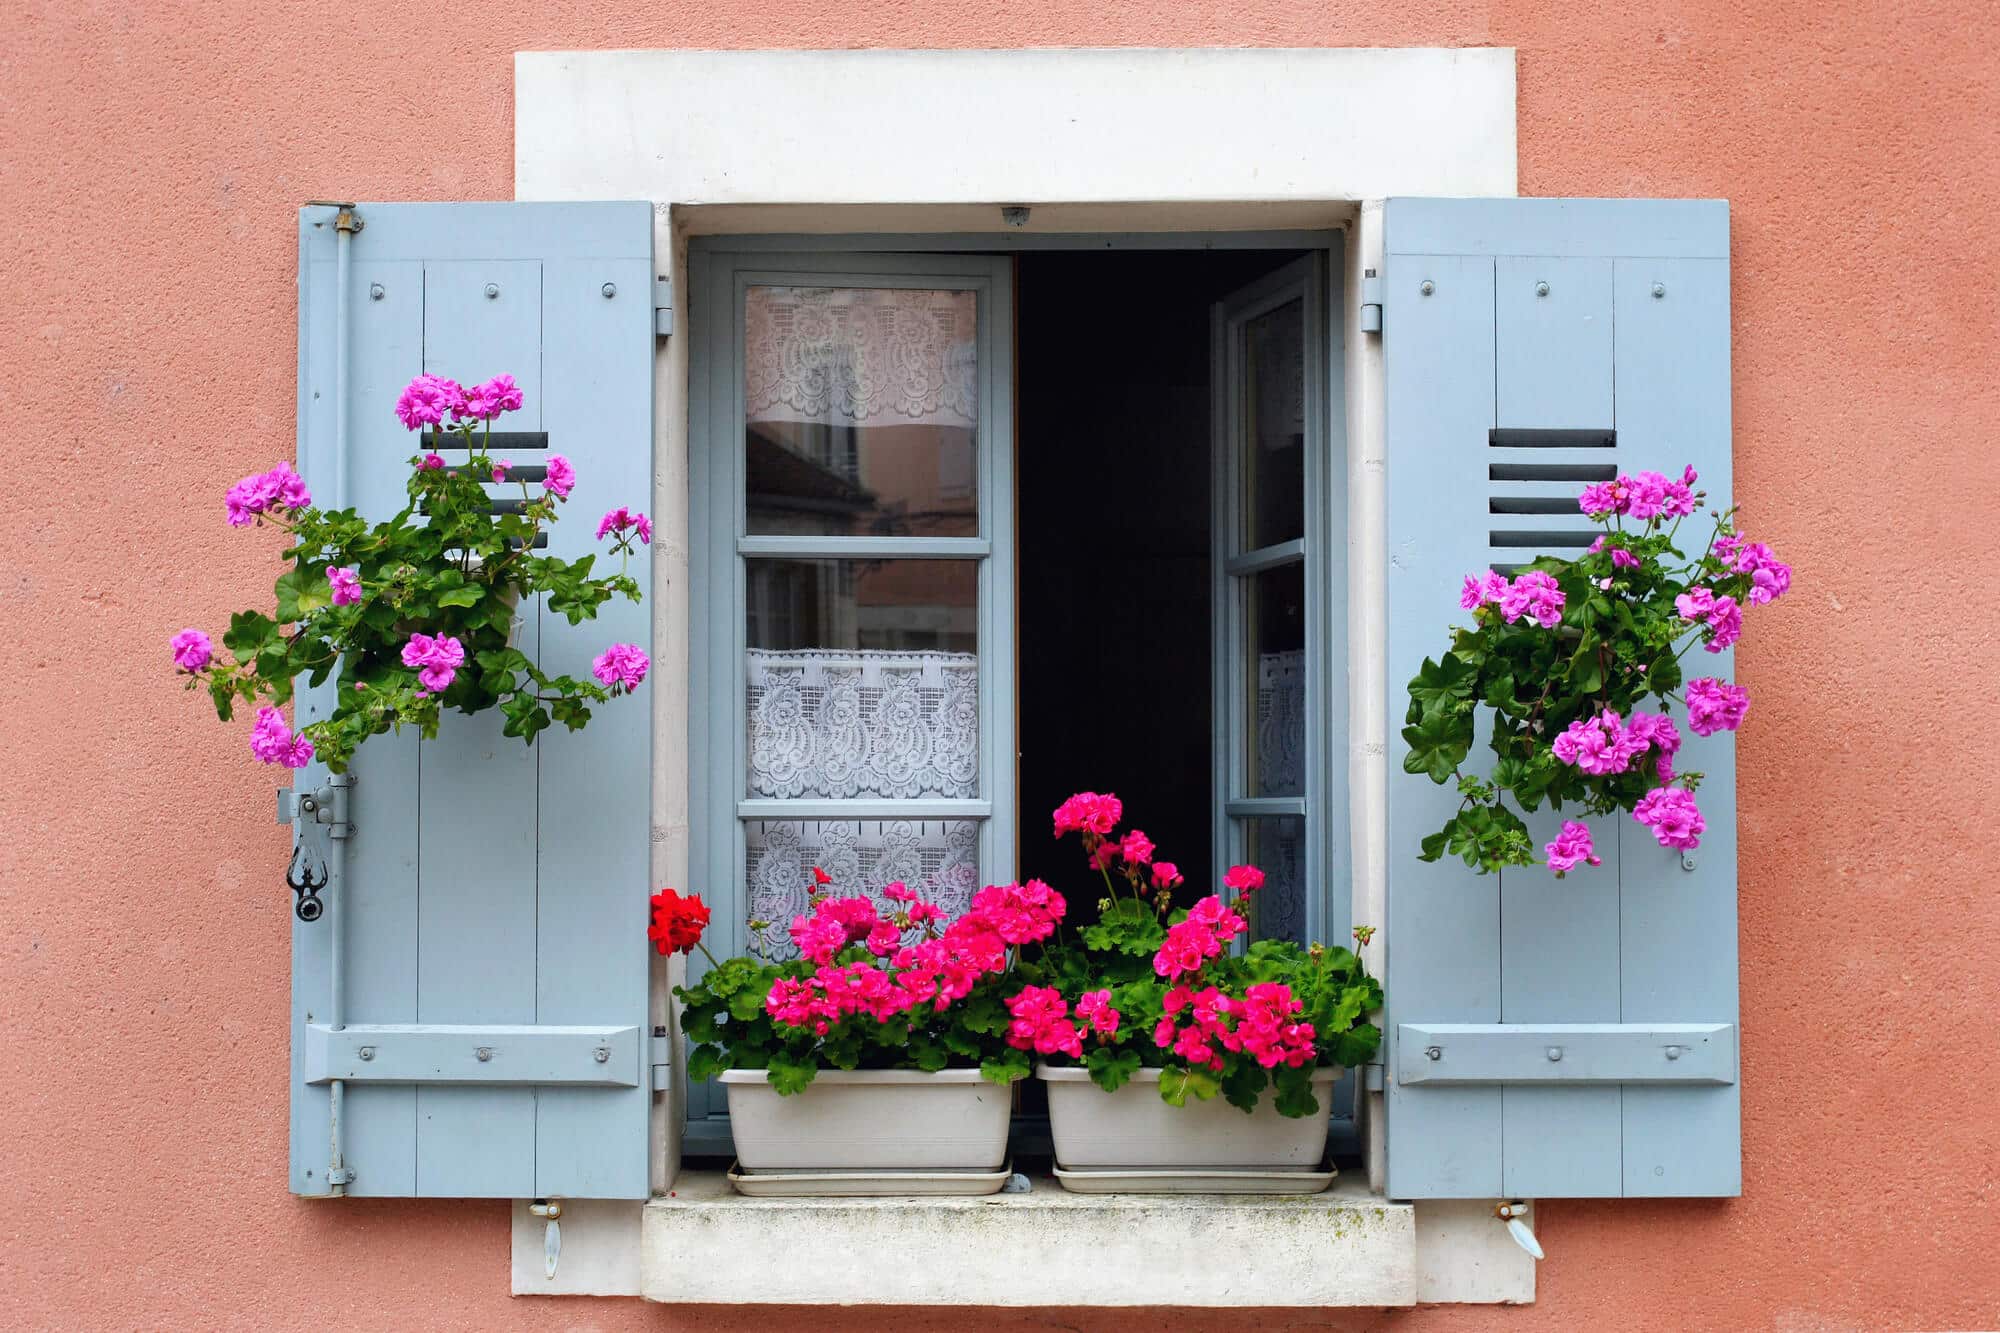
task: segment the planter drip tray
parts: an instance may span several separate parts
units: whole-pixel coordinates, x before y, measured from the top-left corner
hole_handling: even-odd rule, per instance
[[[991,1195],[1002,1191],[1012,1173],[1011,1160],[994,1171],[915,1170],[787,1169],[744,1170],[739,1163],[732,1165],[726,1176],[736,1191],[750,1197],[800,1198],[809,1197],[851,1197],[900,1198]]]
[[[1055,1178],[1067,1192],[1091,1194],[1171,1194],[1175,1195],[1230,1194],[1309,1195],[1326,1191],[1339,1173],[1331,1165],[1321,1170],[1230,1168],[1117,1168],[1066,1169],[1059,1164],[1052,1170]]]

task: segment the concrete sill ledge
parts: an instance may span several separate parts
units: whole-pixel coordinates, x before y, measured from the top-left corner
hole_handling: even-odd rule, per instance
[[[1329,1192],[1312,1196],[1133,1196],[1069,1194],[1050,1177],[1035,1177],[1030,1192],[977,1198],[879,1199],[754,1199],[737,1195],[720,1172],[685,1172],[671,1194],[643,1207],[641,1292],[653,1301],[694,1304],[1040,1306],[1409,1306],[1419,1298],[1415,1207],[1373,1197],[1359,1180],[1339,1180]],[[855,1255],[893,1257],[893,1262],[855,1262]]]

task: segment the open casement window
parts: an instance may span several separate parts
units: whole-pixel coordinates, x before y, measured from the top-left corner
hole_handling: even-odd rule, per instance
[[[651,1089],[645,906],[649,874],[651,684],[599,708],[585,731],[547,730],[533,746],[501,736],[501,714],[445,714],[435,742],[393,732],[366,742],[352,764],[344,858],[335,858],[322,916],[293,925],[291,1189],[305,1195],[639,1198],[647,1194]],[[579,477],[549,549],[572,560],[594,551],[595,517],[620,504],[648,508],[652,480],[653,222],[649,204],[495,204],[314,206],[301,211],[299,459],[319,504],[383,520],[403,508],[410,459],[424,449],[391,412],[402,385],[422,371],[473,381],[511,372],[525,395],[493,449],[519,481],[539,485],[549,456],[566,455]],[[538,604],[522,605],[518,644],[549,672],[585,676],[595,655],[615,641],[651,647],[651,571],[643,559],[630,566],[648,601],[615,600],[577,627]],[[300,692],[300,720],[326,715],[332,683]],[[315,766],[297,774],[300,792],[326,787],[329,774]]]
[[[1707,774],[1698,796],[1708,825],[1696,852],[1666,850],[1628,816],[1590,821],[1602,865],[1558,880],[1540,865],[1480,878],[1458,861],[1418,862],[1418,843],[1457,808],[1455,792],[1402,772],[1402,690],[1424,657],[1443,649],[1463,575],[1587,546],[1594,530],[1574,505],[1581,485],[1625,471],[1697,469],[1712,504],[1727,507],[1731,486],[1727,204],[1717,201],[1405,200],[1387,203],[1381,292],[1386,383],[1389,742],[1387,994],[1388,1193],[1393,1197],[1725,1196],[1740,1193],[1737,1015],[1735,770],[1732,734],[1687,738],[1679,766]],[[1560,814],[1530,819],[1538,846],[1553,836]],[[1731,652],[1699,663],[1727,677]]]
[[[1330,837],[1331,812],[1346,829],[1344,763],[1334,742],[1344,731],[1345,700],[1330,687],[1345,638],[1343,602],[1336,592],[1345,564],[1331,557],[1329,508],[1341,493],[1328,461],[1327,264],[1313,253],[1232,294],[1213,308],[1214,493],[1214,860],[1211,883],[1219,886],[1228,865],[1254,863],[1267,873],[1265,888],[1251,899],[1252,936],[1305,942],[1345,938],[1347,905],[1322,891],[1337,860],[1345,882],[1345,837]]]
[[[694,581],[691,823],[696,831],[694,881],[714,888],[710,948],[719,956],[793,957],[790,922],[810,910],[815,868],[830,876],[829,892],[880,897],[886,885],[903,882],[956,917],[980,885],[1012,879],[1014,815],[1010,267],[1005,257],[763,254],[705,256],[689,319],[703,340],[692,430],[692,531],[700,577]],[[720,1087],[688,1088],[688,1153],[727,1151],[727,1122]]]

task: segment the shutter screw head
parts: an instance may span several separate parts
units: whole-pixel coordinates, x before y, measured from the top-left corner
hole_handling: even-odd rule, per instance
[[[1426,297],[1432,295],[1435,289],[1434,283],[1428,279],[1421,282],[1419,290],[1422,295]]]
[[[1550,291],[1549,284],[1545,281],[1536,283],[1536,294],[1539,298],[1548,296]]]
[[[364,1062],[373,1060],[375,1056],[375,1047],[365,1045],[358,1048],[358,1056]]]
[[[1655,282],[1651,288],[1651,295],[1656,299],[1662,299],[1666,293],[1666,289],[1663,283]]]
[[[1682,1053],[1682,1048],[1678,1045],[1669,1044],[1664,1049],[1665,1056],[1669,1060],[1678,1060]]]
[[[1552,1062],[1559,1062],[1564,1052],[1560,1046],[1549,1046],[1546,1052],[1548,1060]]]
[[[601,293],[604,298],[609,299],[615,297],[616,293],[616,283],[606,282],[601,286]]]
[[[608,1047],[604,1046],[599,1046],[593,1050],[593,1057],[596,1062],[602,1064],[608,1062],[610,1055]]]
[[[1437,1061],[1441,1059],[1442,1053],[1441,1047],[1436,1045],[1432,1045],[1425,1048],[1425,1054],[1427,1058],[1433,1061]]]
[[[493,1052],[491,1047],[480,1046],[476,1048],[475,1053],[477,1060],[481,1062],[490,1062]]]
[[[371,283],[369,290],[369,295],[371,300],[379,301],[383,299],[385,295],[385,289],[383,285],[379,283]]]
[[[497,284],[493,283],[487,283],[484,288],[484,294],[488,300],[497,299],[500,290]]]

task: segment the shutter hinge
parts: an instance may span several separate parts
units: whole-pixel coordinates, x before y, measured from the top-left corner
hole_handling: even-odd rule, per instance
[[[1381,333],[1383,328],[1382,281],[1376,269],[1370,268],[1364,271],[1361,286],[1361,302],[1359,312],[1359,328],[1364,333]]]
[[[1365,1091],[1374,1092],[1385,1091],[1385,1066],[1380,1063],[1368,1063],[1362,1067]]]
[[[671,279],[664,275],[657,275],[654,284],[655,314],[655,328],[656,336],[670,336],[673,332],[673,312]]]
[[[652,1030],[650,1045],[651,1071],[651,1087],[654,1092],[668,1091],[671,1087],[672,1055],[670,1039],[665,1025],[655,1025]]]
[[[324,207],[336,210],[334,224],[336,232],[357,233],[365,227],[365,221],[359,213],[356,203],[326,200],[311,200],[306,202],[305,207]]]

